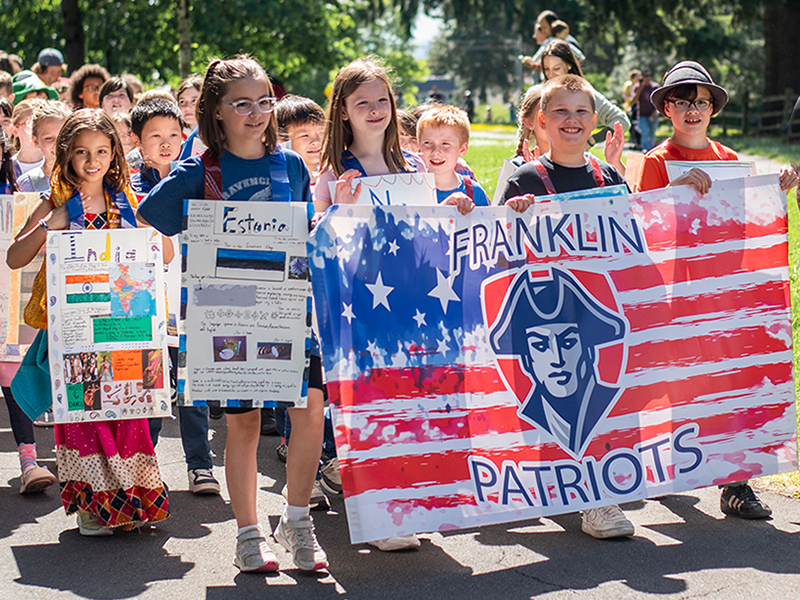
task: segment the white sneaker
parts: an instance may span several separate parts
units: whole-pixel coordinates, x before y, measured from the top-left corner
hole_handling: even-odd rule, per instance
[[[316,480],[312,488],[311,496],[309,500],[309,510],[324,510],[326,511],[330,509],[330,503],[323,491],[319,480]],[[281,493],[288,505],[288,489],[286,485],[283,486]]]
[[[77,522],[80,534],[84,536],[108,536],[113,535],[113,531],[111,528],[102,526],[98,516],[96,515],[81,511],[78,511],[77,518]]]
[[[322,488],[330,493],[335,495],[342,494],[342,485],[337,456],[333,457],[325,462],[320,468],[320,472],[322,477],[321,482]]]
[[[622,510],[616,505],[610,505],[604,507],[585,510],[582,514],[582,531],[596,538],[601,539],[620,537],[625,537],[634,535],[634,526],[625,516]]]
[[[326,554],[319,545],[315,536],[313,522],[310,516],[294,521],[287,520],[282,516],[274,533],[275,540],[291,553],[295,564],[300,570],[311,571],[327,568],[329,563]]]
[[[371,545],[376,547],[380,550],[386,552],[419,548],[421,544],[416,534],[409,534],[411,535],[397,536],[367,542]]]
[[[236,552],[233,564],[243,572],[277,572],[279,567],[275,554],[270,550],[264,537],[259,530],[254,529],[246,532],[237,537]]]
[[[188,471],[189,487],[189,491],[195,494],[220,494],[220,483],[214,478],[212,469],[195,469]]]

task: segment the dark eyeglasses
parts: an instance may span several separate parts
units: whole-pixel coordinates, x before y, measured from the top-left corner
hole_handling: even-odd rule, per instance
[[[705,99],[698,99],[694,101],[668,99],[667,102],[671,103],[679,111],[684,112],[688,110],[693,106],[699,111],[703,112],[709,110],[713,105],[713,101]]]

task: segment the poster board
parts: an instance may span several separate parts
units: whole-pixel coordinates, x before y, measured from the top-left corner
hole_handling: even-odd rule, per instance
[[[149,228],[136,229],[49,231],[46,244],[48,312],[48,347],[54,418],[57,423],[170,416],[171,410],[166,332],[166,311],[161,233]]]
[[[278,401],[291,402],[300,408],[306,405],[308,371],[311,343],[311,288],[305,243],[308,235],[309,205],[298,203],[189,200],[186,204],[186,226],[183,237],[182,305],[181,309],[178,384],[178,403],[200,405],[212,402],[227,406],[269,406]]]
[[[426,205],[433,206],[437,205],[435,177],[432,173],[402,173],[396,174],[354,178],[352,182],[353,191],[361,183],[361,193],[356,203],[358,205]],[[331,198],[335,198],[336,181],[329,182]]]
[[[33,281],[41,266],[44,256],[43,249],[31,263],[21,269],[11,270],[6,263],[7,249],[13,239],[21,230],[40,197],[38,193],[17,193],[13,195],[0,196],[0,361],[11,362],[20,362],[38,331],[24,323],[23,312],[30,296]]]
[[[753,176],[756,174],[754,162],[745,161],[665,161],[668,177],[670,182],[683,175],[693,168],[697,168],[702,170],[708,174],[712,181],[732,179]]]

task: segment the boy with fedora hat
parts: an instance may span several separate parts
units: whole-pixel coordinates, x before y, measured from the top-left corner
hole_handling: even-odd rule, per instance
[[[736,151],[706,137],[711,118],[719,112],[728,102],[728,95],[725,89],[715,84],[706,69],[695,61],[683,61],[674,66],[664,77],[663,85],[651,95],[651,100],[658,111],[672,121],[674,130],[673,136],[645,154],[637,190],[644,191],[671,186],[690,185],[702,194],[707,193],[712,184],[709,175],[697,167],[670,182],[666,170],[665,162],[670,160],[693,161],[739,160]],[[721,486],[720,506],[723,513],[747,519],[768,518],[772,512],[769,506],[758,498],[746,480]],[[797,184],[797,174],[788,166],[782,166],[780,172],[782,189],[787,190]]]
[[[712,117],[722,110],[728,101],[728,93],[724,88],[715,84],[707,70],[695,61],[684,61],[675,65],[664,77],[662,86],[652,93],[651,100],[657,111],[672,121],[674,132],[671,138],[654,148],[645,155],[638,184],[638,191],[646,191],[669,186],[692,185],[703,195],[711,188],[711,178],[699,168],[692,169],[670,183],[664,162],[671,160],[689,161],[738,160],[737,152],[707,137],[707,131]],[[788,166],[782,166],[781,173],[781,189],[788,190],[797,185],[797,174]]]

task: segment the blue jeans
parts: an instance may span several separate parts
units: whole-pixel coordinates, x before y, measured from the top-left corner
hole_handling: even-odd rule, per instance
[[[658,126],[659,115],[656,111],[651,117],[644,117],[640,116],[638,120],[639,129],[641,133],[641,145],[644,152],[646,152],[656,146],[656,131]]]
[[[201,469],[212,469],[213,463],[210,454],[210,444],[208,438],[209,423],[208,418],[208,408],[203,406],[187,406],[178,408],[178,414],[182,444],[188,470]],[[160,418],[149,419],[150,434],[154,447],[157,443],[163,420]]]

